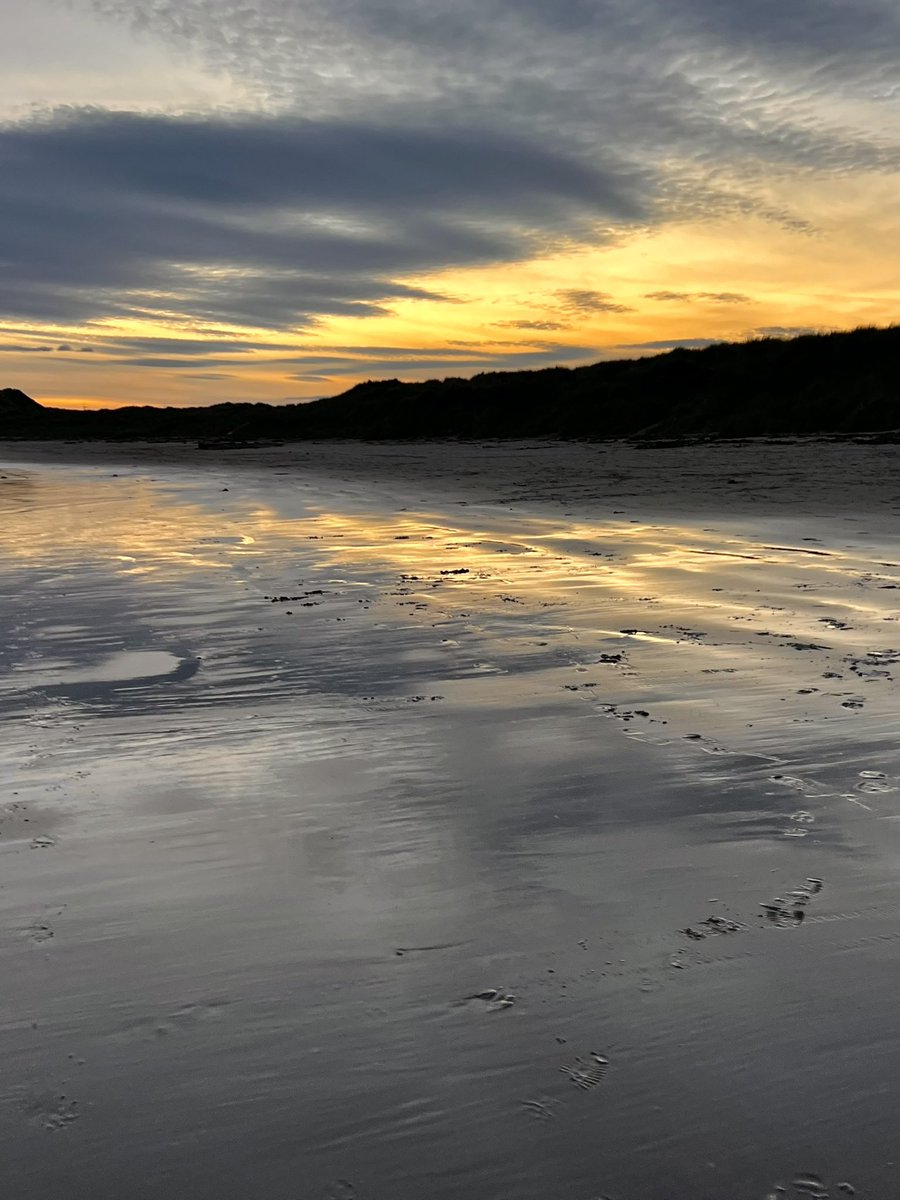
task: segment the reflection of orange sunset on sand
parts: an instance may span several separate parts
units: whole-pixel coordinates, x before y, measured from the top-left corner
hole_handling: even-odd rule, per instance
[[[396,1197],[394,1139],[472,1145],[486,1126],[491,1140],[456,1169],[465,1187],[506,1171],[513,1146],[530,1179],[522,1200],[581,1199],[583,1178],[632,1180],[631,1194],[668,1200],[655,1162],[673,1152],[685,1175],[738,1088],[774,1139],[802,1090],[812,1129],[847,1117],[827,1086],[837,1066],[818,1046],[848,1037],[856,1050],[892,1019],[893,990],[865,987],[854,992],[860,1023],[849,1030],[841,1001],[859,978],[890,971],[897,898],[894,808],[900,785],[896,735],[896,446],[772,443],[664,448],[524,443],[283,446],[197,454],[193,446],[20,445],[8,450],[0,482],[0,621],[5,629],[0,766],[11,787],[0,813],[4,870],[0,909],[25,1027],[8,1030],[7,1076],[31,1098],[4,1168],[24,1198],[54,1195],[55,1154],[31,1152],[94,1121],[86,1159],[70,1137],[59,1160],[86,1173],[99,1145],[104,1172],[128,1177],[139,1163],[147,1200],[169,1200],[173,1160],[158,1177],[150,1160],[197,1122],[188,1158],[222,1194],[247,1173],[245,1136],[267,1140],[284,1105],[292,1110],[268,1194],[292,1197],[300,1168],[336,1200],[356,1200],[342,1181],[383,1178],[385,1200]],[[82,1057],[50,1094],[33,1089],[34,1043],[51,1047]],[[856,1100],[865,1118],[853,1138],[874,1163],[883,1093],[877,1087]],[[417,1194],[459,1200],[427,1157],[406,1152]],[[690,1101],[694,1117],[671,1150],[671,1120],[701,1052],[710,1068]],[[813,974],[820,1006],[814,1023],[780,994],[805,997]],[[347,1050],[372,1069],[333,1088]],[[328,1140],[349,1121],[355,1166]],[[743,1132],[729,1119],[716,1133],[724,1146],[743,1146]],[[763,1079],[745,1063],[765,1043],[773,1052]],[[746,1173],[773,1178],[754,1148]],[[232,1120],[242,1136],[205,1147]],[[648,1154],[634,1155],[635,1113]],[[818,1134],[808,1134],[817,1164],[826,1154]]]
[[[492,526],[434,524],[420,517],[362,511],[321,512],[312,494],[304,517],[287,518],[277,510],[252,504],[230,509],[226,518],[212,515],[204,504],[166,502],[158,486],[144,482],[131,486],[128,509],[121,511],[111,491],[105,507],[97,499],[97,484],[89,479],[75,486],[66,476],[41,481],[41,504],[31,504],[29,480],[9,475],[2,496],[3,511],[16,515],[0,529],[0,550],[12,560],[47,560],[63,542],[66,552],[106,565],[118,574],[147,575],[164,569],[249,569],[256,558],[284,554],[304,542],[316,542],[310,549],[318,568],[338,576],[374,566],[404,578],[412,593],[439,585],[442,597],[464,607],[475,588],[481,605],[499,606],[486,580],[496,580],[530,599],[572,599],[583,589],[592,594],[635,598],[662,583],[671,603],[688,602],[692,593],[708,591],[706,577],[753,556],[754,544],[735,534],[723,544],[722,535],[690,525],[633,524],[622,521],[579,522],[535,519],[523,525],[527,538],[509,542]],[[723,601],[708,602],[722,620]],[[223,518],[228,525],[228,537],[221,535]],[[592,557],[596,547],[606,548],[599,558]]]
[[[465,447],[468,487],[507,488],[519,504],[533,505],[544,490],[598,514],[592,519],[489,507],[481,525],[474,507],[459,508],[459,520],[389,509],[365,499],[367,469],[406,488],[413,484],[407,459],[440,489],[449,480],[467,494],[454,468],[454,447],[382,447],[369,453],[337,445],[330,448],[255,450],[223,462],[214,454],[203,461],[217,472],[236,470],[247,486],[212,512],[207,501],[215,475],[198,474],[197,501],[179,474],[191,449],[162,451],[152,480],[140,475],[128,484],[128,507],[121,509],[113,488],[97,485],[110,475],[95,465],[80,479],[64,471],[65,450],[21,449],[57,463],[40,479],[38,504],[30,471],[8,470],[0,500],[7,518],[0,527],[0,548],[9,561],[38,561],[71,553],[129,576],[190,568],[251,571],[256,561],[285,558],[300,545],[318,570],[336,578],[374,571],[402,579],[411,594],[440,587],[440,597],[463,607],[474,589],[481,605],[500,610],[511,600],[496,595],[491,580],[531,601],[552,598],[559,603],[636,603],[648,593],[662,592],[667,604],[696,606],[720,625],[742,620],[759,607],[755,593],[727,603],[710,582],[754,570],[791,571],[801,582],[811,570],[822,583],[843,580],[861,567],[851,550],[821,551],[782,545],[774,532],[765,546],[747,532],[747,502],[726,488],[718,502],[704,492],[704,476],[718,488],[717,467],[698,469],[713,452],[708,446],[686,452],[681,465],[692,482],[683,484],[658,473],[659,498],[654,498],[651,481],[658,472],[652,455],[623,447]],[[796,449],[760,450],[767,461],[763,475],[747,483],[756,504],[782,505]],[[877,501],[884,465],[872,481],[854,479],[855,502],[868,508]],[[318,487],[343,469],[345,483],[332,510],[322,505]],[[820,449],[823,493],[833,494],[828,480],[841,465],[842,451],[837,446],[828,462]],[[841,605],[859,619],[876,612],[860,598],[842,597]],[[622,484],[628,465],[642,469],[640,495]],[[634,504],[651,512],[685,510],[682,522],[669,515],[631,517]],[[95,462],[116,461],[118,450],[100,446],[88,453]],[[287,510],[265,502],[271,488],[293,498]],[[711,507],[732,526],[704,525],[700,515]],[[741,463],[747,450],[720,451],[723,462]],[[821,501],[813,490],[807,495],[808,520]],[[156,453],[148,446],[140,456],[152,465]],[[890,447],[858,454],[892,456]],[[275,480],[292,476],[294,491]],[[623,486],[630,501],[615,498]],[[174,494],[168,476],[180,485]]]

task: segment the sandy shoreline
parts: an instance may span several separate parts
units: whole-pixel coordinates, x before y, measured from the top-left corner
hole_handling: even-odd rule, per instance
[[[662,449],[518,445],[302,446],[204,456],[189,448],[0,446],[3,798],[0,833],[6,1080],[2,1092],[6,1186],[18,1197],[77,1194],[335,1200],[659,1198],[809,1195],[815,1177],[832,1193],[886,1198],[897,1189],[892,1145],[899,1055],[893,995],[900,908],[896,807],[900,789],[896,686],[900,577],[894,447],[767,444]]]
[[[311,442],[247,448],[198,450],[195,443],[0,442],[0,461],[144,467],[160,466],[235,471],[242,475],[263,470],[399,489],[413,488],[415,501],[427,503],[432,488],[437,498],[462,497],[487,504],[604,506],[670,515],[682,512],[722,511],[742,515],[760,512],[820,516],[879,511],[895,512],[900,505],[900,490],[892,485],[900,460],[900,446],[810,439],[784,440],[751,439],[744,441],[657,447],[620,442],[425,442],[415,443]]]

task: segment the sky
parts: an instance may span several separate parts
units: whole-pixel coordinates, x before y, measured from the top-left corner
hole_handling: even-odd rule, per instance
[[[531,366],[570,365],[733,339],[895,323],[900,309],[900,6],[893,0],[102,0],[0,0],[0,386],[18,387],[44,403],[75,406],[301,400],[335,394],[367,378],[419,379]]]

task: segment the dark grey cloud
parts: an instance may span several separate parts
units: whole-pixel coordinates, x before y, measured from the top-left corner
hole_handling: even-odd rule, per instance
[[[230,338],[199,336],[190,339],[144,336],[129,336],[115,335],[103,339],[102,344],[98,346],[105,354],[116,357],[138,354],[178,357],[185,357],[185,367],[198,365],[190,359],[225,353],[238,356],[250,354],[257,351],[275,352],[296,350],[296,342],[278,342],[242,339],[235,337]]]
[[[819,62],[838,58],[846,63],[885,63],[891,45],[896,46],[900,35],[900,15],[895,5],[886,0],[793,0],[788,5],[781,0],[756,0],[751,6],[739,0],[680,0],[677,10],[687,35],[704,43],[724,45],[745,51],[758,50],[782,60]],[[655,7],[661,16],[667,7],[663,0],[657,0]],[[834,64],[829,61],[823,65],[834,69]]]
[[[274,360],[279,362],[310,363],[336,359],[343,361],[357,360],[376,361],[382,360],[393,361],[419,359],[431,353],[423,351],[422,347],[390,345],[375,346],[331,345],[324,348],[315,348],[299,354],[295,351],[293,355]],[[443,361],[473,357],[490,358],[492,352],[480,343],[465,341],[448,343],[440,352]],[[508,344],[518,348],[520,343],[512,342]],[[553,348],[544,344],[543,349]]]
[[[547,344],[538,347],[513,345],[503,349],[477,351],[470,349],[453,350],[448,348],[426,353],[413,348],[387,347],[374,350],[368,347],[331,347],[325,350],[294,357],[293,364],[302,369],[290,377],[300,381],[321,381],[363,376],[381,379],[391,377],[423,379],[432,374],[455,376],[469,376],[483,371],[542,367],[595,361],[603,355],[594,347]]]
[[[186,378],[231,378],[235,369],[261,365],[288,373],[290,378],[302,380],[375,374],[379,377],[400,373],[405,377],[422,378],[426,373],[439,370],[455,374],[471,374],[476,371],[495,369],[499,363],[511,366],[538,366],[596,359],[599,353],[592,347],[557,345],[553,343],[494,342],[489,349],[479,343],[448,344],[437,350],[424,350],[420,347],[390,346],[330,346],[298,351],[296,346],[282,346],[280,350],[290,349],[291,353],[278,353],[279,347],[257,342],[253,348],[265,352],[265,357],[242,358],[240,353],[231,356],[213,353],[207,343],[200,342],[197,354],[142,354],[133,352],[145,342],[152,344],[155,339],[133,339],[134,347],[130,349],[127,340],[120,340],[113,349],[104,351],[119,366],[179,372]],[[198,358],[202,359],[203,372],[198,372]]]
[[[88,111],[6,128],[3,138],[4,157],[12,169],[27,170],[33,183],[68,182],[112,189],[119,201],[144,206],[157,200],[249,215],[275,206],[358,218],[360,213],[435,212],[469,213],[479,218],[514,200],[517,214],[544,217],[558,203],[574,202],[615,217],[635,217],[635,196],[624,179],[602,168],[591,169],[557,151],[517,136],[490,129],[391,128],[372,123],[250,117],[228,120],[174,118]]]
[[[104,315],[144,316],[172,311],[192,321],[242,323],[279,328],[307,327],[322,315],[380,315],[397,299],[435,297],[394,277],[452,266],[512,260],[555,237],[579,236],[599,221],[637,221],[648,210],[649,175],[618,165],[589,166],[563,151],[496,129],[389,128],[366,122],[314,122],[291,118],[197,119],[79,111],[0,128],[0,204],[5,218],[0,232],[0,312],[18,319],[72,320]]]
[[[139,356],[135,357],[126,357],[116,360],[118,365],[132,367],[151,368],[161,370],[181,370],[185,372],[196,369],[197,363],[185,357]],[[203,365],[215,368],[226,366],[232,367],[239,365],[232,359],[223,359],[212,357],[204,357]]]

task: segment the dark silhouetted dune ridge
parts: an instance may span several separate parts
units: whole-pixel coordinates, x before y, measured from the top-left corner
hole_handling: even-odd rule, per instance
[[[43,408],[37,402],[18,389],[12,388],[0,389],[0,419],[6,418],[17,419],[37,418]]]
[[[223,404],[200,408],[137,407],[81,412],[41,407],[13,388],[0,391],[0,436],[25,438],[144,439],[185,440],[236,445],[257,440],[483,438],[669,439],[877,433],[900,436],[900,325],[841,332],[712,344],[704,349],[677,349],[651,357],[601,362],[583,367],[485,373],[472,377],[404,383],[394,379],[362,383],[337,396],[303,404]]]

